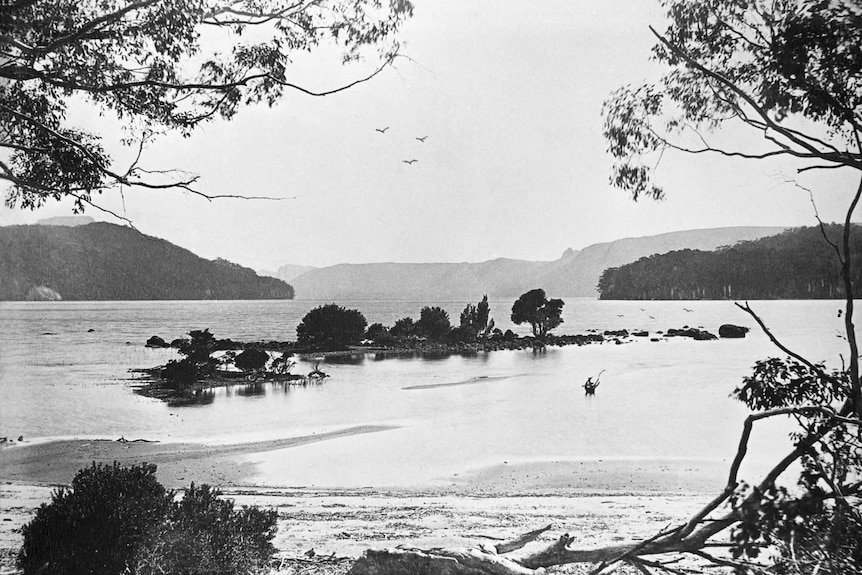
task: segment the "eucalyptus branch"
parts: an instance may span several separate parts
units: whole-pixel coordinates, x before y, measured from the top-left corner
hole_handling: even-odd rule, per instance
[[[844,259],[841,250],[838,245],[829,238],[826,232],[825,225],[821,218],[811,189],[800,184],[796,180],[789,178],[784,178],[785,183],[789,183],[802,190],[808,193],[813,209],[815,218],[817,221],[821,235],[828,245],[833,248],[841,264],[843,265]]]
[[[101,86],[83,84],[75,80],[53,77],[39,71],[35,71],[39,79],[58,87],[71,90],[79,90],[95,94],[101,94],[126,90],[137,88],[150,87],[173,90],[181,92],[192,91],[226,91],[234,88],[245,87],[256,81],[268,80],[285,87],[290,88],[310,96],[323,97],[345,91],[355,86],[371,80],[392,63],[397,54],[393,54],[388,56],[382,64],[371,73],[349,83],[335,88],[317,91],[306,88],[300,85],[280,79],[269,72],[264,72],[246,75],[234,81],[219,83],[196,82],[180,83],[165,82],[156,80],[143,80],[114,83]],[[208,117],[213,114],[205,114],[203,118]]]
[[[834,382],[834,378],[823,370],[823,368],[815,364],[797,353],[792,351],[781,343],[773,334],[755,311],[746,302],[744,306],[735,301],[736,306],[750,315],[757,322],[761,329],[768,337],[772,343],[782,351],[799,362],[805,365],[817,373],[822,377]]]
[[[139,0],[128,5],[114,12],[103,15],[94,19],[83,26],[77,31],[62,37],[58,38],[49,44],[43,47],[35,47],[35,51],[43,53],[51,52],[60,46],[74,42],[82,38],[88,33],[105,23],[119,20],[127,13],[148,7],[161,1],[162,0]]]
[[[752,108],[763,120],[768,127],[809,153],[803,157],[816,157],[862,169],[862,160],[843,154],[832,146],[826,145],[837,153],[832,157],[801,138],[791,130],[775,122],[757,102],[746,92],[736,84],[719,73],[711,70],[699,62],[678,46],[671,42],[650,26],[649,28],[661,44],[692,67],[708,77],[718,81],[732,92],[736,94]]]

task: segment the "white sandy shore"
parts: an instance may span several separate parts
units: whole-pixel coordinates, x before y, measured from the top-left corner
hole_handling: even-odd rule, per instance
[[[326,433],[231,445],[132,443],[98,440],[70,440],[32,445],[20,444],[0,450],[0,574],[10,570],[21,540],[20,527],[31,519],[39,505],[50,500],[52,486],[68,484],[76,471],[93,461],[131,464],[144,462],[157,463],[159,480],[168,487],[183,488],[193,481],[218,486],[237,503],[279,508],[280,524],[276,545],[283,556],[295,557],[313,547],[318,554],[358,556],[365,548],[405,544],[420,546],[470,545],[492,537],[505,539],[550,523],[553,528],[544,536],[548,541],[564,532],[575,534],[577,546],[586,547],[617,543],[646,536],[693,513],[721,487],[725,469],[721,462],[632,460],[546,461],[508,462],[485,467],[431,484],[379,486],[366,488],[256,487],[254,461],[293,447],[391,429],[384,426],[360,426]]]

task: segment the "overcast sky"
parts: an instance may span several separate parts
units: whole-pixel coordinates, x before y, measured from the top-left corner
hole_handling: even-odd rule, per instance
[[[225,200],[211,202],[180,192],[127,192],[123,202],[115,191],[100,200],[106,207],[126,214],[144,234],[159,236],[208,258],[222,257],[256,269],[276,269],[285,263],[319,266],[341,263],[479,261],[500,257],[540,260],[556,260],[567,247],[582,248],[593,243],[687,229],[755,225],[811,225],[815,222],[809,194],[783,181],[794,174],[794,164],[665,154],[658,171],[668,199],[635,203],[608,183],[612,162],[601,134],[601,104],[614,88],[655,76],[657,68],[648,60],[652,39],[647,25],[663,26],[657,0],[586,1],[416,0],[415,14],[402,33],[402,52],[409,56],[370,82],[323,99],[290,92],[277,106],[245,109],[231,122],[208,123],[191,138],[162,138],[147,151],[146,164],[153,168],[180,167],[200,175],[199,189],[209,194],[244,194],[296,198],[278,202]],[[808,173],[799,181],[813,190],[823,220],[840,220],[855,186],[850,169]],[[324,90],[374,69],[372,62],[341,68],[336,56],[301,63],[295,79],[312,89]],[[32,223],[41,218],[70,213],[69,204],[54,204],[36,212],[0,211],[3,225]],[[93,116],[80,119],[83,127],[102,127],[106,121]],[[726,141],[744,141],[743,133],[721,135]],[[110,221],[105,215],[89,209],[88,215]],[[384,135],[374,129],[390,127]]]

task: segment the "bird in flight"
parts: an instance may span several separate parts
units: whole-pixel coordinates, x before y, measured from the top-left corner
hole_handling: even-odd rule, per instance
[[[689,312],[693,312],[693,310],[686,308],[682,308],[685,310],[683,311]]]
[[[416,137],[415,139],[423,143],[424,143],[428,136],[425,136],[421,137]]]
[[[383,134],[389,129],[389,126],[386,127],[381,129],[382,128],[375,128],[375,131],[379,132]]]
[[[407,164],[411,165],[419,160],[413,159],[410,160],[402,160],[402,162]]]

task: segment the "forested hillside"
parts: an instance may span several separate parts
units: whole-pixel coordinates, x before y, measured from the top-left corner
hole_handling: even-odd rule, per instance
[[[106,223],[95,223],[76,227],[42,226],[16,226],[0,227],[0,300],[49,299],[81,300],[218,299],[289,299],[293,297],[293,287],[280,280],[259,276],[252,270],[224,260],[207,260],[164,240],[144,235],[129,228]]]
[[[683,250],[642,258],[630,264],[606,269],[597,284],[601,299],[819,299],[844,297],[844,289],[840,276],[841,263],[835,250],[826,240],[818,227],[790,229],[780,234],[738,244],[713,251]],[[862,238],[857,225],[851,235],[851,253],[856,276],[854,285],[859,285],[862,256]],[[841,244],[841,227],[833,224],[825,227],[826,236],[836,245]]]

